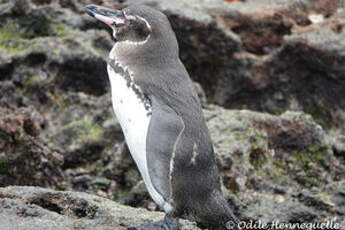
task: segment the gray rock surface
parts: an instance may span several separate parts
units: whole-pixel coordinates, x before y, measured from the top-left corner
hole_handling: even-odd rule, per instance
[[[343,135],[337,135],[335,136],[331,137],[331,141],[330,141],[332,144],[335,156],[338,157],[341,162],[345,165],[345,136]]]
[[[151,222],[160,220],[164,217],[164,213],[154,212],[150,212],[144,209],[137,209],[120,205],[110,200],[84,193],[72,192],[60,192],[37,187],[17,186],[10,186],[6,188],[0,188],[0,225],[2,230],[63,230],[74,229],[95,230],[126,229],[126,227],[140,224],[144,222]],[[182,221],[184,230],[200,229],[194,225],[186,221]]]

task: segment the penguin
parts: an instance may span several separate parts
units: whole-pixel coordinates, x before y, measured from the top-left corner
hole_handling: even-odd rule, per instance
[[[179,58],[179,49],[177,39],[167,17],[161,12],[145,5],[135,4],[120,10],[112,9],[94,5],[87,5],[85,9],[86,13],[111,27],[112,35],[116,42],[110,52],[107,68],[111,89],[113,109],[123,131],[127,145],[151,197],[166,213],[165,218],[161,221],[129,227],[130,230],[181,229],[178,218],[184,218],[213,229],[239,229],[239,223],[221,192],[221,182],[212,143],[202,110],[200,102],[188,73]]]

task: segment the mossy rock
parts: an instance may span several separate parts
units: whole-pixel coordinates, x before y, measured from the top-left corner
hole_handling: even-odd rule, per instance
[[[29,40],[45,37],[64,37],[72,33],[76,30],[66,24],[59,22],[54,22],[44,17],[40,16],[36,16],[26,15],[14,20],[6,20],[1,22],[0,35],[0,51],[5,52],[14,53],[22,51],[27,49],[31,49],[34,43]]]
[[[19,26],[13,23],[9,23],[5,25],[3,25],[0,29],[0,51],[5,52],[17,52],[23,49],[24,49],[27,44],[27,41],[20,36],[20,33],[18,33],[19,28],[17,27]]]
[[[5,159],[4,159],[0,159],[0,174],[4,174],[8,172],[8,166],[9,168],[8,163]]]
[[[37,37],[44,37],[52,35],[53,33],[52,23],[48,20],[42,17],[33,17],[29,15],[28,15],[21,17],[19,20],[19,24],[20,28],[23,28],[23,32],[19,35],[23,38],[26,39],[31,39]]]
[[[75,140],[80,141],[89,141],[96,140],[102,138],[103,132],[102,128],[97,124],[90,119],[92,118],[85,117],[80,120],[71,122],[72,123],[68,124],[66,128],[72,130],[76,135]]]
[[[277,158],[269,159],[265,168],[255,168],[260,171],[264,171],[259,175],[263,175],[266,178],[270,178],[278,181],[283,182],[285,177],[290,179],[290,183],[296,183],[300,186],[309,188],[315,186],[321,186],[319,185],[327,183],[327,179],[323,175],[330,169],[326,161],[328,154],[329,149],[327,147],[311,146],[306,148],[301,151],[285,155],[284,158]]]

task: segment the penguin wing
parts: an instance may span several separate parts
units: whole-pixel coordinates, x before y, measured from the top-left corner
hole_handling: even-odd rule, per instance
[[[156,96],[151,96],[152,111],[152,115],[148,129],[148,133],[146,142],[147,156],[147,162],[149,173],[152,183],[155,188],[163,197],[166,200],[171,197],[171,187],[170,176],[172,164],[171,163],[175,153],[176,147],[183,132],[185,127],[185,125],[181,117],[170,107],[161,101]]]

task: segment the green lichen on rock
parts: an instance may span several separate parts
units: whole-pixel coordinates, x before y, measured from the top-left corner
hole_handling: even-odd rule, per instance
[[[132,195],[131,190],[130,188],[126,188],[128,189],[120,190],[115,190],[113,193],[114,200],[122,200]]]
[[[298,162],[302,163],[307,167],[309,163],[317,163],[323,167],[325,169],[327,169],[327,165],[325,163],[325,159],[327,148],[328,147],[316,146],[310,146],[305,149],[299,152],[292,155]]]
[[[5,159],[1,159],[0,157],[0,174],[7,173],[8,169],[8,163]]]
[[[271,181],[282,186],[290,185],[301,188],[309,188],[316,185],[327,184],[330,167],[328,161],[332,161],[330,154],[331,150],[325,138],[325,134],[320,125],[317,124],[310,115],[304,113],[288,111],[284,113],[280,116],[276,116],[243,110],[239,111],[223,110],[218,108],[213,111],[206,111],[206,116],[216,151],[220,158],[221,165],[225,165],[224,170],[231,172],[223,178],[226,188],[237,189],[246,186],[245,181],[251,178],[261,178],[267,181]],[[237,183],[235,178],[239,178],[238,174],[243,174],[243,182]],[[236,175],[229,174],[237,171]]]
[[[263,167],[263,165],[267,163],[268,161],[267,157],[265,156],[265,152],[261,149],[257,148],[259,149],[253,149],[250,154],[249,156],[250,158],[249,160],[251,164],[257,170]]]
[[[290,153],[292,154],[287,154],[280,158],[273,158],[268,161],[268,166],[263,169],[257,168],[261,171],[263,171],[262,175],[266,178],[270,178],[281,182],[288,181],[299,184],[299,186],[304,187],[308,187],[317,186],[325,182],[325,179],[322,175],[328,170],[328,166],[325,162],[328,150],[326,146],[325,147],[319,146],[309,146],[299,151]]]
[[[332,116],[328,110],[324,107],[323,107],[316,104],[312,105],[306,105],[302,108],[304,108],[304,112],[311,115],[319,125],[320,123],[324,129],[330,129],[332,126]]]
[[[55,88],[53,89],[52,90],[52,98],[51,98],[54,104],[58,106],[60,109],[64,109],[68,108],[71,104],[71,103],[67,97],[61,94],[60,90],[56,88]]]
[[[62,37],[60,36],[65,36],[71,32],[72,30],[70,26],[69,28],[66,24],[60,23],[56,25],[55,26],[56,35]]]
[[[31,39],[37,37],[44,37],[49,36],[53,34],[52,26],[52,23],[48,20],[42,17],[32,17],[31,15],[28,15],[21,17],[18,24],[19,24],[20,28],[25,28],[21,33],[21,37],[27,39]]]
[[[0,52],[11,53],[15,53],[27,50],[36,50],[40,43],[37,39],[48,37],[65,37],[69,35],[74,33],[75,29],[72,28],[66,24],[61,22],[53,22],[47,18],[41,17],[35,17],[28,15],[20,17],[18,20],[6,21],[2,22],[0,29]]]
[[[27,76],[25,80],[24,79],[23,94],[29,96],[33,94],[37,91],[37,86],[38,88],[40,84],[43,81],[41,77],[36,74],[32,74],[32,75]]]
[[[73,30],[73,29],[64,23],[60,22],[55,22],[48,18],[41,16],[37,16],[27,15],[20,18],[19,17],[18,23],[20,31],[20,36],[25,39],[33,39],[38,37],[61,36],[65,36],[70,32]]]
[[[93,122],[90,118],[86,117],[85,116],[82,120],[74,121],[69,124],[67,128],[71,129],[72,130],[76,133],[76,140],[83,141],[87,141],[100,139],[102,136],[103,132],[101,127]]]
[[[125,174],[125,181],[127,182],[126,186],[131,187],[135,186],[140,180],[141,178],[137,169],[135,168],[130,168]]]
[[[320,183],[321,174],[328,170],[325,160],[327,148],[320,146],[309,146],[301,151],[296,153],[292,155],[298,168],[303,170],[303,173],[301,173],[295,178],[300,185],[309,187],[312,186],[318,186]]]
[[[19,51],[24,48],[27,43],[26,42],[20,35],[17,30],[16,26],[14,23],[10,23],[5,25],[0,28],[0,51],[5,52],[15,52]]]
[[[42,78],[40,76],[36,75],[31,75],[33,76],[30,76],[27,80],[26,84],[31,85],[36,84],[42,82]]]

